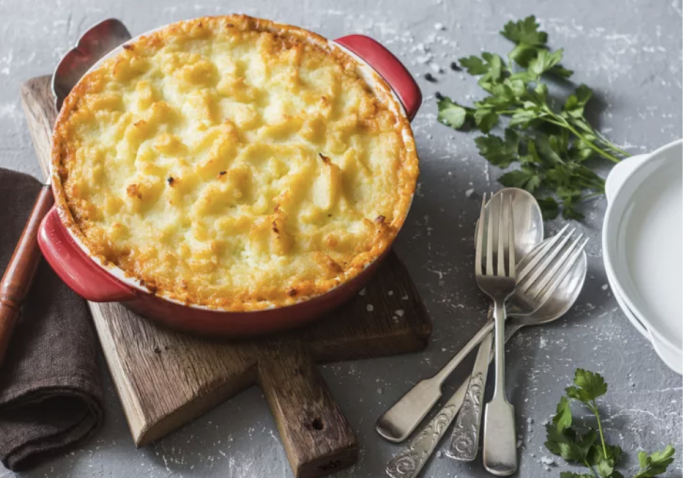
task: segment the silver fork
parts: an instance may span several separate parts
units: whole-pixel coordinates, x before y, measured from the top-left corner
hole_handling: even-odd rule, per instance
[[[506,476],[514,473],[517,469],[516,426],[513,407],[505,396],[505,337],[506,301],[516,289],[516,274],[514,244],[514,230],[512,204],[505,208],[502,193],[499,197],[498,225],[498,239],[496,255],[496,270],[494,270],[494,255],[492,248],[494,241],[494,233],[495,200],[490,203],[486,229],[487,239],[483,241],[484,207],[480,214],[480,224],[475,259],[475,271],[477,283],[480,289],[494,301],[495,375],[495,390],[493,399],[486,405],[485,412],[484,445],[484,468],[495,475]],[[508,247],[504,246],[506,231],[508,236]],[[504,226],[504,217],[507,213],[508,225]]]
[[[518,263],[516,291],[511,297],[507,313],[513,320],[523,317],[531,317],[536,313],[556,289],[561,281],[553,279],[561,276],[567,261],[580,257],[581,249],[587,241],[582,242],[582,233],[571,244],[570,239],[575,231],[567,225],[554,236],[541,244],[525,258],[526,263]],[[493,346],[494,334],[490,333],[481,343],[477,352],[473,369],[469,379],[469,387],[459,411],[446,454],[450,458],[461,461],[473,461],[477,456],[487,372],[494,353]],[[561,253],[569,243],[570,245],[561,256]]]
[[[544,241],[537,250],[525,257],[518,266],[518,276],[524,280],[536,274],[540,277],[532,286],[526,289],[519,283],[517,295],[529,294],[531,297],[523,297],[524,303],[537,304],[536,310],[510,307],[512,320],[508,324],[506,332],[506,341],[523,327],[539,325],[551,322],[562,316],[572,303],[563,306],[561,297],[553,304],[550,299],[559,296],[561,286],[573,280],[573,274],[582,274],[582,281],[586,262],[584,251],[586,241],[576,240],[558,258],[549,252],[555,248],[561,250],[569,241],[569,236],[563,237],[564,228],[557,236]],[[405,448],[390,461],[386,468],[387,475],[392,478],[413,478],[417,477],[452,423],[467,398],[472,377],[468,377],[451,397],[414,437]],[[476,336],[475,346],[492,332],[494,324],[492,319]],[[582,285],[580,281],[568,290],[572,290],[572,302],[577,296]],[[494,358],[492,349],[488,362]],[[478,432],[471,439],[478,440]]]

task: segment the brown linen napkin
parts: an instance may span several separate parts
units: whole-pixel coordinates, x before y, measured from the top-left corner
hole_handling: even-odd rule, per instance
[[[0,459],[5,467],[15,471],[31,467],[46,458],[82,441],[100,425],[103,416],[102,393],[99,372],[96,361],[96,343],[86,303],[63,283],[46,263],[42,261],[11,341],[5,362],[0,368]],[[0,168],[0,271],[4,271],[41,186],[39,182],[30,176]]]

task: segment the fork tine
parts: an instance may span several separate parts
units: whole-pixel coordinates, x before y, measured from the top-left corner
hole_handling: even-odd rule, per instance
[[[574,229],[571,229],[555,246],[551,252],[537,264],[537,266],[535,270],[526,282],[522,284],[523,290],[528,289],[551,265],[558,256],[560,252],[568,243],[568,241],[575,231]]]
[[[478,276],[482,275],[482,253],[483,249],[484,223],[484,213],[486,201],[486,193],[484,193],[482,197],[482,203],[480,212],[480,216],[478,222],[478,229],[475,248],[476,248],[475,255],[475,275]]]
[[[535,267],[539,264],[542,259],[558,242],[561,236],[570,228],[566,225],[555,235],[550,243],[545,247],[522,269],[518,275],[517,282],[520,283],[532,270]]]
[[[488,214],[488,219],[486,253],[486,274],[491,276],[494,274],[493,269],[493,227],[493,216],[492,212],[494,208],[494,202],[490,200],[493,199],[494,196],[492,192],[489,203]]]
[[[505,276],[505,258],[504,229],[504,223],[503,219],[505,211],[504,212],[503,197],[503,193],[499,193],[499,198],[498,230],[497,259],[497,276]]]
[[[515,250],[515,242],[514,219],[514,196],[511,196],[510,202],[508,230],[509,234],[509,277],[514,278],[516,277]]]
[[[559,270],[557,275],[548,287],[543,289],[535,298],[540,305],[545,303],[553,294],[573,268],[579,259],[590,238],[586,238],[579,247],[568,255],[568,260],[564,267]]]
[[[562,267],[563,263],[565,263],[571,253],[577,246],[579,242],[583,237],[583,234],[580,234],[557,259],[554,257],[547,266],[545,272],[538,277],[539,281],[533,281],[532,284],[527,284],[524,289],[527,293],[528,290],[534,291],[528,293],[535,296],[545,288]],[[563,239],[564,244],[568,242],[568,237]],[[557,251],[561,249],[560,247]]]

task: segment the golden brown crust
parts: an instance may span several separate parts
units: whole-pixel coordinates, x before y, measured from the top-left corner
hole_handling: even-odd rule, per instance
[[[53,182],[62,221],[102,263],[117,266],[158,295],[187,303],[234,311],[247,311],[292,304],[323,293],[353,277],[389,247],[406,217],[418,177],[418,161],[409,123],[384,82],[376,75],[374,92],[358,74],[356,61],[318,35],[298,28],[244,16],[222,16],[179,22],[137,39],[84,78],[66,99],[56,124],[53,140]],[[248,75],[242,69],[257,68]]]

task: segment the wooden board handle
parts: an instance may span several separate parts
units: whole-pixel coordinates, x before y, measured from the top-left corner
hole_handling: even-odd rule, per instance
[[[269,341],[258,349],[259,357],[259,380],[276,421],[292,470],[297,478],[309,478],[321,476],[340,470],[356,462],[358,454],[356,438],[348,423],[327,387],[305,345],[297,340],[286,339]]]
[[[53,195],[49,185],[44,185],[39,194],[11,258],[0,282],[0,368],[4,359],[14,327],[20,315],[20,310],[30,288],[36,269],[41,258],[41,254],[37,241],[37,232],[42,219],[52,206],[54,201]]]

